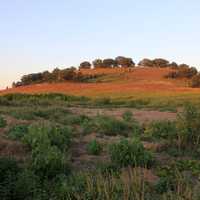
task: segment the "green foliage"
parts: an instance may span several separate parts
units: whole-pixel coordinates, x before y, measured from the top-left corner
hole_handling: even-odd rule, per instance
[[[24,169],[22,172],[18,173],[17,178],[15,182],[14,199],[19,200],[29,200],[38,199],[39,195],[40,191],[41,193],[41,188],[42,186],[40,182],[39,177],[34,174],[33,171],[27,170],[29,169]]]
[[[109,152],[112,162],[121,167],[125,167],[130,165],[133,166],[137,166],[150,167],[153,163],[153,157],[150,152],[146,151],[143,146],[143,145],[139,140],[135,140],[129,141],[125,139],[124,139],[119,142],[111,145],[109,149]]]
[[[80,125],[81,129],[81,133],[85,135],[89,134],[96,130],[96,125],[94,121],[90,119],[85,119]]]
[[[129,122],[132,121],[133,117],[133,115],[131,111],[127,111],[123,113],[122,117],[125,121]]]
[[[156,138],[168,139],[172,140],[172,139],[176,138],[176,132],[177,132],[176,128],[176,124],[175,122],[167,121],[157,121],[153,122],[148,125],[147,126],[145,130],[145,134],[150,135],[148,136],[152,136]]]
[[[18,124],[14,126],[9,129],[8,133],[8,137],[11,139],[15,140],[23,138],[26,133],[27,135],[28,129],[28,125],[26,124]]]
[[[44,125],[44,124],[39,125],[37,124],[38,125],[33,125],[29,127],[28,134],[25,135],[23,139],[24,143],[28,145],[31,149],[32,152],[31,167],[35,173],[41,177],[53,178],[58,174],[63,174],[61,173],[68,174],[69,172],[69,168],[67,156],[67,151],[71,142],[71,131],[70,129],[66,127],[62,128],[63,127],[52,126],[49,124]]]
[[[17,163],[14,159],[8,158],[0,158],[0,199],[6,199],[10,200],[15,199],[15,193],[14,195],[15,187],[15,183],[17,179],[17,174],[19,173],[20,169]]]
[[[102,145],[98,142],[96,140],[92,140],[87,146],[87,152],[92,155],[99,155],[101,153],[102,149]]]
[[[156,192],[158,192],[160,194],[166,193],[168,190],[172,190],[173,189],[173,185],[171,180],[169,178],[165,177],[161,177],[157,183],[156,182],[155,188]]]
[[[4,128],[7,124],[6,120],[1,116],[0,117],[0,128]]]
[[[199,119],[200,117],[200,113],[198,109],[192,105],[190,104],[188,104],[185,108],[182,114],[178,116],[177,125],[177,143],[180,149],[184,149],[189,147],[193,149],[198,149],[200,144],[199,129],[200,131],[200,123]]]
[[[28,134],[24,135],[23,140],[31,149],[37,148],[39,146],[47,146],[45,147],[51,146],[55,146],[61,150],[62,151],[64,151],[68,149],[71,142],[71,135],[72,133],[70,128],[69,127],[65,127],[53,126],[52,125],[47,123],[48,124],[37,124],[30,126],[28,130]]]
[[[118,120],[114,118],[106,116],[99,116],[96,118],[97,128],[97,129],[99,133],[111,136],[116,135],[121,135],[128,136],[129,133],[131,129],[131,126],[127,123],[121,120]]]
[[[69,166],[68,161],[65,156],[58,147],[54,146],[43,146],[42,145],[35,147],[32,151],[32,163],[31,167],[35,173],[41,177],[46,178],[52,179],[53,178],[57,175],[60,174],[69,174]]]

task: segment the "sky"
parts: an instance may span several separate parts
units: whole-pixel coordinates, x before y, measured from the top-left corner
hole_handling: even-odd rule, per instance
[[[196,66],[200,70],[200,0],[92,0],[0,0],[0,88],[4,88],[11,85],[12,81],[20,80],[21,75],[48,70],[52,71],[55,67],[64,68],[72,66],[78,66],[80,62],[86,60],[91,61],[97,58],[114,58],[117,56],[125,56],[132,57],[136,63],[143,58],[163,58],[180,63],[186,63],[192,66]]]

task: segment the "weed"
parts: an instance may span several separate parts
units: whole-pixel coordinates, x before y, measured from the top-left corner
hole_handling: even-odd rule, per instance
[[[102,145],[98,142],[96,140],[92,140],[87,146],[87,152],[92,155],[99,155],[101,153],[102,149]]]
[[[1,116],[0,117],[0,128],[4,128],[7,124],[6,120]]]

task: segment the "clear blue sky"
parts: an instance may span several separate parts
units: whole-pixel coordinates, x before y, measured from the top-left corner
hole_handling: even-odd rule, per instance
[[[142,58],[147,57],[151,58],[158,57],[163,57],[167,59],[200,67],[200,0],[91,0],[0,0],[0,88],[10,85],[12,81],[19,80],[20,76],[27,73],[37,72],[45,70],[51,70],[56,67],[62,68],[73,65],[78,65],[80,61],[87,60],[92,61],[94,58],[115,57],[119,55],[130,56],[137,62]]]

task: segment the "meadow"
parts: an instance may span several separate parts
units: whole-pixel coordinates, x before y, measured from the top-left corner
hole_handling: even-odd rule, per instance
[[[199,120],[200,114],[199,108],[190,103],[178,105],[172,104],[160,105],[154,102],[155,106],[143,100],[119,101],[107,98],[94,99],[87,97],[70,96],[52,93],[35,95],[25,94],[8,94],[0,97],[0,198],[6,200],[17,199],[21,200],[25,199],[36,200],[42,199],[69,200],[73,199],[82,200],[96,199],[115,200],[128,200],[132,199],[143,200],[167,199],[172,200],[195,200],[200,198],[200,183],[199,179],[200,173],[199,146],[200,148],[199,132],[200,124]],[[150,112],[150,118],[146,114]],[[155,113],[158,117],[154,117]]]

